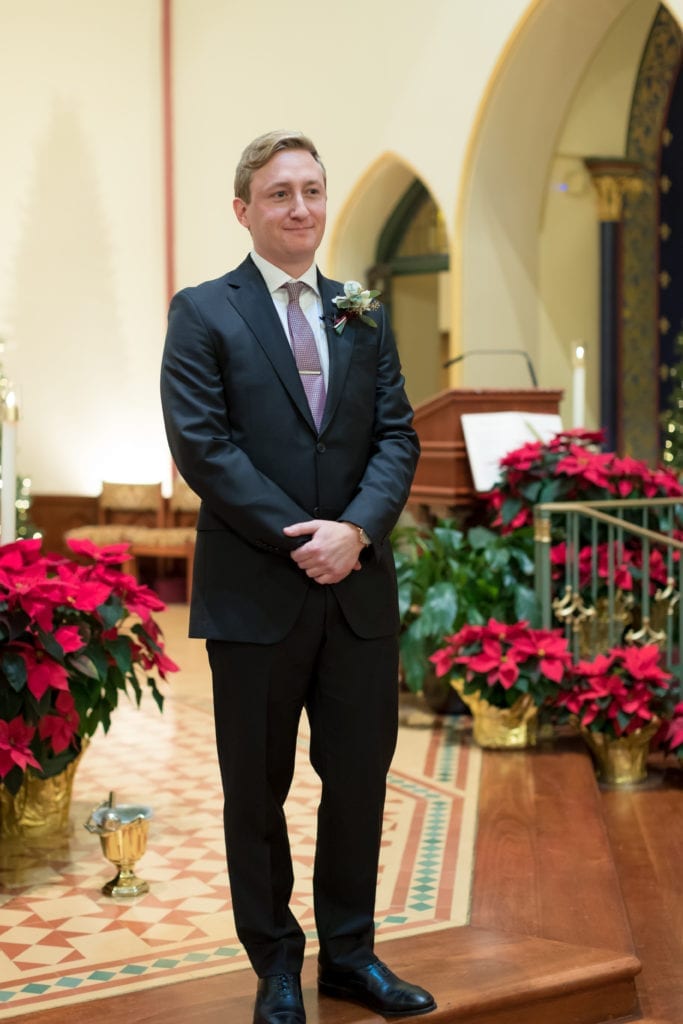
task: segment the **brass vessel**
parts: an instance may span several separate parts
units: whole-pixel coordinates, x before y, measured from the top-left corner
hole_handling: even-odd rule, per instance
[[[149,889],[148,883],[135,874],[135,866],[146,850],[149,826],[149,821],[152,816],[152,808],[136,805],[116,805],[112,793],[109,799],[93,810],[85,826],[87,830],[99,835],[103,853],[106,858],[118,867],[118,875],[102,887],[102,891],[105,895],[115,897],[133,897],[146,893]]]

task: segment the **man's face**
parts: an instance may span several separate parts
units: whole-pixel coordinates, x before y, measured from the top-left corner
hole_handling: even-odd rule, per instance
[[[236,197],[233,202],[235,213],[240,223],[250,230],[255,251],[268,261],[295,276],[299,276],[313,261],[324,232],[326,217],[326,192],[322,169],[310,153],[302,148],[279,151],[252,175],[249,204]]]

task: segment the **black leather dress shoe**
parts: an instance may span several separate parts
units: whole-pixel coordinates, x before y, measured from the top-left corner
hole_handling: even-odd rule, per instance
[[[299,975],[281,973],[259,979],[254,1010],[253,1024],[304,1024],[306,1020]]]
[[[409,983],[397,977],[385,964],[375,959],[371,964],[361,968],[347,970],[320,966],[318,976],[318,991],[325,995],[358,1003],[387,1017],[414,1016],[428,1013],[436,1008],[436,1002],[430,993],[418,986]]]

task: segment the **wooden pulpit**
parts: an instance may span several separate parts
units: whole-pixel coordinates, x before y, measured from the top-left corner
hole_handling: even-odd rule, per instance
[[[421,454],[408,503],[408,510],[419,519],[448,516],[459,512],[472,512],[477,500],[477,495],[472,478],[461,420],[463,414],[478,413],[521,412],[558,414],[563,390],[526,389],[454,389],[443,392],[415,408],[414,425],[421,443]]]

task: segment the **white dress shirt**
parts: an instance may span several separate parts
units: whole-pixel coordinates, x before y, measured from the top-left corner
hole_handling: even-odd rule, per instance
[[[301,292],[300,305],[313,331],[326,390],[328,385],[329,373],[329,353],[326,333],[321,318],[323,313],[321,297],[319,293],[316,264],[312,264],[305,273],[296,279],[271,263],[252,250],[251,257],[261,274],[264,280],[284,329],[285,335],[291,344],[287,318],[288,295],[285,284],[294,280],[305,282],[308,287]]]

